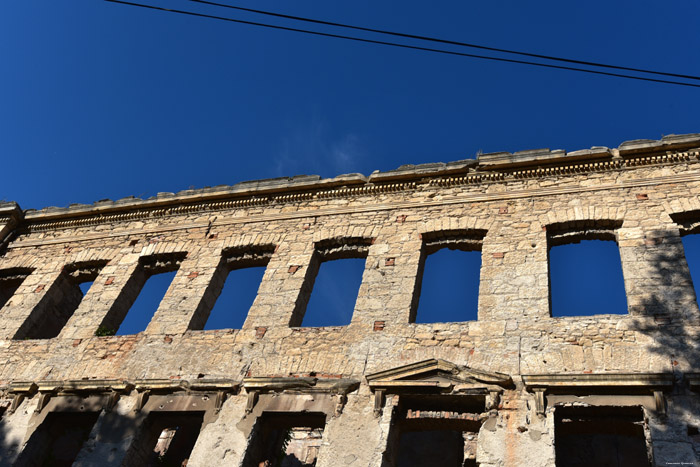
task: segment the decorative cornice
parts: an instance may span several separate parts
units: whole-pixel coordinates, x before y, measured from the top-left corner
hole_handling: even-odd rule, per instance
[[[609,184],[593,186],[571,186],[502,191],[490,193],[461,193],[457,195],[445,196],[438,200],[411,201],[371,204],[359,206],[323,208],[311,211],[284,212],[251,215],[243,217],[221,217],[212,223],[204,222],[181,223],[159,226],[151,229],[143,228],[120,231],[109,231],[52,239],[28,240],[14,242],[7,247],[11,249],[86,241],[134,235],[140,236],[175,231],[213,228],[261,222],[283,221],[335,215],[342,215],[414,208],[418,205],[423,208],[469,203],[517,200],[527,198],[552,196],[635,188],[668,184],[696,182],[700,181],[700,173],[684,173],[650,178],[624,180]]]
[[[447,171],[415,171],[413,180],[394,183],[375,183],[371,181],[359,186],[360,181],[352,180],[353,185],[330,188],[322,180],[315,185],[308,183],[304,186],[305,191],[298,191],[261,196],[251,191],[241,191],[229,194],[223,193],[204,194],[194,197],[190,196],[166,198],[142,201],[136,200],[126,203],[118,202],[108,206],[103,206],[60,209],[27,213],[23,232],[38,232],[69,228],[87,227],[100,224],[168,217],[199,212],[216,211],[338,198],[344,198],[413,191],[422,188],[438,188],[497,183],[528,179],[540,179],[548,177],[578,175],[596,172],[606,172],[650,166],[676,163],[695,162],[700,156],[700,149],[682,152],[644,155],[639,157],[619,158],[610,160],[578,161],[565,164],[553,164],[528,168],[516,168],[497,171],[476,171],[472,168],[465,168],[466,173],[445,177],[439,175]],[[220,196],[239,197],[239,199],[219,200]],[[567,161],[565,157],[554,161],[561,162]]]

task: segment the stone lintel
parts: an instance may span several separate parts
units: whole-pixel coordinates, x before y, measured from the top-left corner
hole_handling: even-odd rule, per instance
[[[551,390],[569,388],[599,388],[603,387],[626,388],[670,389],[673,385],[673,375],[669,373],[640,373],[618,374],[564,374],[522,375],[523,382],[528,390],[541,389]]]
[[[289,391],[315,393],[347,394],[357,389],[360,384],[359,380],[347,378],[326,378],[304,377],[251,377],[243,379],[243,386],[248,393],[256,392],[256,393]]]
[[[229,379],[198,379],[190,381],[189,380],[167,379],[146,379],[134,381],[134,386],[137,391],[141,392],[146,391],[164,392],[177,391],[191,391],[212,392],[219,391],[236,392],[240,386],[239,382]]]

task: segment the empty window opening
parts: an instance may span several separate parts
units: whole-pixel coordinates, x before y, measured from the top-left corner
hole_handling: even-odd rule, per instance
[[[267,265],[275,250],[275,245],[262,245],[260,246],[228,249],[223,252],[222,259],[213,276],[208,286],[201,303],[194,315],[189,329],[238,329],[242,328],[248,313],[257,295]]]
[[[239,269],[229,272],[223,288],[214,306],[204,327],[205,330],[216,329],[241,329],[249,311],[257,295],[257,291],[265,271],[265,267],[253,267],[251,268]]]
[[[647,445],[643,412],[640,407],[556,407],[555,412],[555,443],[556,463],[557,467],[602,467],[651,466],[650,450]]]
[[[251,440],[243,462],[243,467],[258,467],[262,465],[280,467],[309,467],[315,465],[318,454],[322,441],[322,435],[325,424],[325,414],[319,413],[264,413],[256,422]]]
[[[83,295],[84,297],[92,286],[94,282],[95,281],[88,281],[79,284],[79,287]]]
[[[24,280],[32,271],[31,269],[21,268],[12,268],[10,269],[0,270],[0,308],[2,308],[10,299],[13,296]]]
[[[551,312],[552,317],[577,316],[585,316],[603,314],[627,314],[627,305],[619,251],[615,241],[583,241],[577,244],[570,244],[553,247],[549,253],[550,266]]]
[[[425,262],[418,308],[415,319],[415,323],[453,322],[477,320],[478,293],[481,264],[481,251],[455,251],[445,248],[427,257]]]
[[[406,432],[402,433],[399,442],[399,455],[397,467],[431,467],[437,465],[448,467],[464,467],[476,464],[471,464],[472,459],[465,459],[465,447],[469,456],[475,455],[475,449],[476,433],[470,433],[469,444],[465,443],[465,433],[454,430],[429,430],[425,431]]]
[[[99,416],[99,412],[85,412],[81,413],[67,412],[51,412],[46,417],[43,422],[32,435],[14,466],[38,466],[67,467],[71,466],[82,448]]]
[[[339,326],[350,324],[355,303],[361,283],[365,265],[365,259],[346,259],[325,262],[320,265],[318,275],[301,325],[306,327]]]
[[[423,234],[423,244],[416,288],[414,296],[410,322],[425,323],[470,321],[477,320],[478,296],[481,266],[481,247],[486,230],[452,230]]]
[[[395,416],[396,420],[391,429],[389,444],[385,457],[385,464],[394,467],[427,467],[436,465],[452,467],[469,467],[476,466],[476,455],[478,435],[485,406],[484,398],[480,396],[432,396],[425,395],[418,397],[402,396]]]
[[[305,280],[290,326],[318,327],[325,326],[342,326],[350,323],[361,284],[365,266],[365,261],[372,239],[354,237],[354,238],[333,239],[317,243]]]
[[[153,412],[148,415],[139,435],[135,439],[127,453],[123,465],[141,465],[149,467],[163,466],[170,467],[180,467],[186,465],[202,428],[204,412]]]
[[[695,292],[696,298],[700,296],[700,210],[672,214],[671,218],[678,224],[685,256]],[[658,262],[672,262],[676,258],[670,257],[661,257]],[[680,285],[684,280],[683,276],[673,278],[674,284]]]
[[[125,335],[138,333],[146,329],[177,272],[171,271],[158,274],[154,274],[148,278],[126,316],[119,327],[116,331],[115,335]]]
[[[582,226],[569,223],[547,226],[549,255],[550,312],[552,317],[587,316],[603,314],[624,314],[628,312],[621,261],[615,231],[622,222],[606,221],[598,221]]]
[[[693,284],[695,290],[696,296],[700,296],[700,292],[699,288],[700,284],[700,234],[689,234],[682,237],[683,248]]]
[[[182,261],[186,256],[185,252],[170,254],[163,254],[141,257],[138,265],[134,272],[122,289],[120,293],[98,328],[97,332],[102,335],[123,335],[134,334],[145,330],[159,306],[167,291]]]
[[[90,286],[106,263],[106,261],[75,263],[66,266],[53,284],[49,287],[41,301],[32,311],[27,319],[14,336],[15,339],[44,339],[56,337],[81,303]]]

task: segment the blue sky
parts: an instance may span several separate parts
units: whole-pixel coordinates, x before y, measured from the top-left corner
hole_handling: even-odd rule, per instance
[[[0,186],[0,200],[16,201],[25,209],[131,196],[148,197],[163,192],[297,174],[319,174],[327,178],[343,173],[393,169],[402,164],[457,160],[472,157],[477,153],[544,148],[574,150],[599,145],[614,147],[626,139],[657,138],[667,134],[700,132],[700,89],[649,83],[434,54],[265,29],[124,6],[96,0],[27,0],[4,3],[0,20],[0,154],[5,175]],[[294,2],[238,1],[236,5],[359,25],[532,52],[700,76],[700,3],[694,0],[659,3],[650,1],[530,2],[415,2],[298,0]],[[153,0],[151,4],[279,24],[287,22],[176,0]]]

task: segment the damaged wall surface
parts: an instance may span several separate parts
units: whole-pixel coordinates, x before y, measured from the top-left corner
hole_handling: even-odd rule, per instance
[[[700,135],[671,135],[657,141],[635,139],[612,149],[599,147],[573,152],[541,150],[481,155],[475,160],[401,167],[394,171],[343,175],[330,179],[302,176],[162,194],[146,200],[134,198],[24,211],[15,203],[0,203],[0,465],[53,465],[324,466],[541,466],[698,464],[700,449],[700,314],[681,238],[700,231]],[[585,239],[613,240],[619,249],[628,313],[552,318],[550,307],[549,248]],[[426,256],[444,247],[481,253],[477,321],[415,323]],[[365,266],[351,321],[345,326],[309,327],[300,326],[322,261],[364,257]],[[266,269],[242,329],[203,330],[230,270],[254,266]],[[175,277],[145,330],[133,335],[114,335],[150,276],[174,271]],[[92,281],[85,295],[79,287]]]

